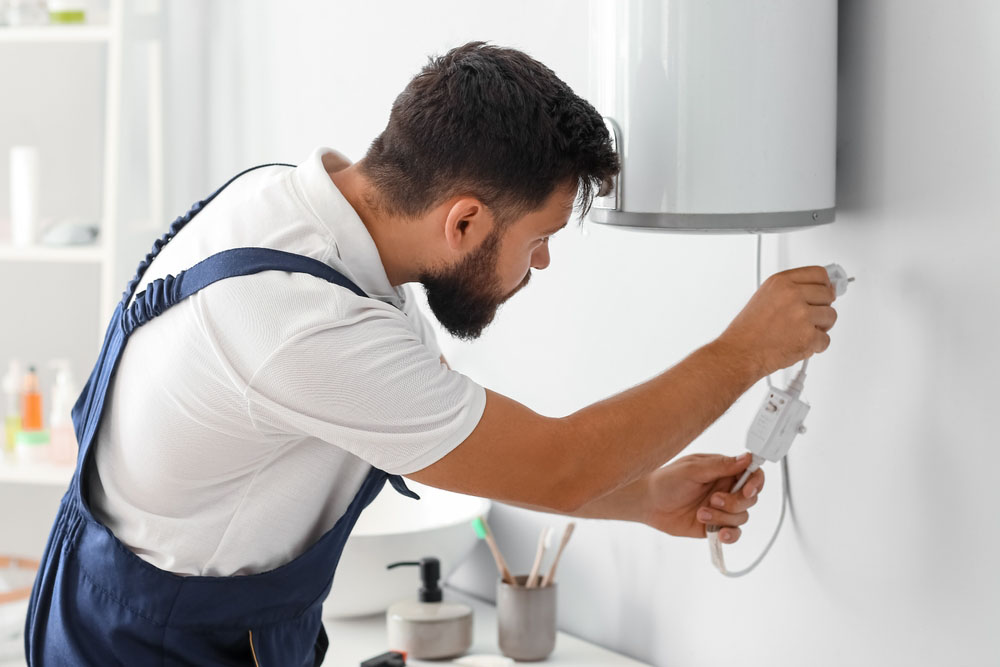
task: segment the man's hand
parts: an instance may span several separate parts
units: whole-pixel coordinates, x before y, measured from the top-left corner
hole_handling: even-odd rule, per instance
[[[706,525],[717,525],[721,527],[720,540],[725,543],[735,543],[742,533],[739,527],[748,520],[748,509],[757,502],[757,495],[764,485],[764,470],[758,470],[751,475],[742,489],[735,494],[728,492],[750,464],[751,457],[749,453],[736,458],[719,455],[696,454],[683,457],[653,472],[642,480],[645,484],[643,522],[658,530],[675,536],[706,537]]]
[[[759,377],[770,374],[827,349],[830,344],[829,332],[836,322],[837,313],[831,305],[837,296],[824,267],[808,266],[788,270],[772,275],[764,282],[739,314],[719,337],[719,342],[756,361],[759,367]]]

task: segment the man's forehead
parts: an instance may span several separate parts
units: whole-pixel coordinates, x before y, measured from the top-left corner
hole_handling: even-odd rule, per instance
[[[567,225],[575,209],[576,194],[575,190],[570,191],[561,189],[551,193],[541,207],[525,215],[520,223],[526,230],[543,235],[553,234]]]
[[[560,229],[567,223],[569,218],[573,214],[576,197],[576,189],[570,190],[556,191],[551,195],[547,204],[543,209],[547,214],[550,223],[556,223]]]
[[[570,208],[569,212],[553,225],[549,227],[544,230],[549,235],[553,234],[559,231],[567,226],[569,219],[569,214],[573,211]]]
[[[531,217],[531,228],[541,234],[546,235],[551,235],[565,227],[568,223],[573,211],[573,206],[553,208],[547,207],[534,213]]]

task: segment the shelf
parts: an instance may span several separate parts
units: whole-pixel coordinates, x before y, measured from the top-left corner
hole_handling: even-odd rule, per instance
[[[74,467],[70,465],[58,465],[47,463],[29,463],[19,462],[7,456],[0,456],[0,483],[12,483],[57,486],[67,487],[74,472]]]
[[[99,264],[105,260],[104,248],[100,245],[62,246],[53,246],[35,245],[24,247],[17,247],[6,244],[0,244],[0,261],[48,262],[55,263],[92,263]]]
[[[111,33],[109,26],[103,25],[45,25],[26,27],[0,27],[0,43],[98,43],[110,41]]]

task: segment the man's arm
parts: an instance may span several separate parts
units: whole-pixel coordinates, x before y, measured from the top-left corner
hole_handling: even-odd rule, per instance
[[[456,450],[424,469],[406,476],[420,483],[505,502],[521,503],[570,514],[655,470],[678,453],[717,418],[760,377],[755,362],[745,354],[723,342],[715,341],[695,351],[680,363],[652,380],[563,418],[545,418],[512,399],[488,390],[485,412],[474,432]]]
[[[486,409],[475,431],[460,445],[436,463],[407,476],[420,483],[505,502],[522,503],[558,512],[573,513],[650,473],[675,456],[715,420],[760,377],[827,348],[836,313],[830,306],[835,296],[824,268],[816,266],[782,272],[769,278],[723,334],[659,376],[561,419],[541,416],[512,399],[487,390]],[[605,505],[594,505],[594,512],[608,511]]]
[[[600,498],[590,501],[574,511],[560,511],[514,501],[505,501],[505,504],[535,511],[558,514],[581,518],[603,519],[640,522],[644,522],[646,518],[645,503],[648,497],[646,490],[649,480],[649,476],[645,476],[632,483],[622,487]]]
[[[515,501],[506,501],[507,504],[535,511],[554,513],[584,518],[619,520],[640,522],[644,520],[645,514],[643,504],[648,496],[645,488],[649,482],[649,477],[643,477],[634,482],[600,498],[592,500],[581,507],[571,512],[563,511]],[[439,361],[449,369],[452,368],[442,353]]]

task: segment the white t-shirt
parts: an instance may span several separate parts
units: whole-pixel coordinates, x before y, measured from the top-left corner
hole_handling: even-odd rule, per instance
[[[330,179],[322,160],[329,149],[319,148],[297,167],[262,167],[240,177],[208,204],[162,251],[149,268],[137,292],[154,279],[179,272],[224,249],[249,246],[274,248],[316,258],[337,269],[373,298],[364,298],[312,275],[271,271],[217,282],[171,308],[131,335],[109,392],[90,473],[89,496],[94,514],[132,551],[159,568],[181,574],[223,576],[264,572],[294,559],[331,528],[346,509],[373,465],[395,475],[419,471],[449,453],[476,428],[485,407],[485,389],[442,364],[433,333],[406,288],[391,287],[376,247],[363,222]]]

